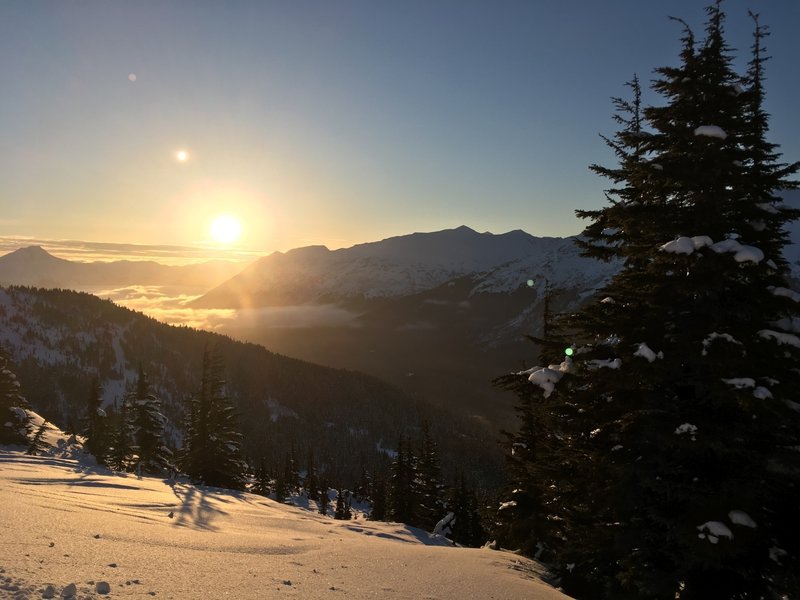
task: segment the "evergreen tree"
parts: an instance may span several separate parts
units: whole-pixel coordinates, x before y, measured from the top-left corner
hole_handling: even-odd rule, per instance
[[[585,255],[623,261],[622,270],[580,313],[561,320],[559,334],[571,337],[577,348],[575,360],[529,373],[531,383],[519,388],[523,406],[521,431],[511,439],[516,458],[510,462],[516,496],[503,506],[520,518],[508,520],[508,538],[521,540],[526,553],[545,546],[551,552],[566,591],[579,598],[753,598],[786,596],[798,587],[800,545],[794,533],[800,526],[795,508],[800,469],[796,448],[800,440],[800,414],[792,409],[798,390],[796,366],[800,354],[796,310],[781,252],[786,240],[784,225],[798,216],[778,198],[799,166],[779,164],[775,146],[766,142],[766,116],[762,109],[763,30],[758,24],[748,76],[736,75],[724,36],[724,15],[718,1],[709,8],[705,40],[699,45],[685,24],[680,66],[657,69],[653,88],[667,103],[642,109],[635,81],[633,102],[617,104],[623,129],[609,143],[618,155],[618,168],[592,167],[613,182],[606,209],[578,213],[592,222],[583,233]]]
[[[150,392],[150,386],[143,368],[140,363],[136,390],[129,398],[129,403],[133,411],[132,422],[135,451],[138,457],[136,470],[148,473],[160,473],[169,468],[171,463],[172,454],[169,448],[164,444],[164,430],[166,423],[166,419],[160,412],[160,400]]]
[[[422,430],[422,437],[419,457],[417,463],[416,477],[414,483],[414,496],[416,500],[416,513],[413,525],[431,532],[439,521],[445,514],[443,497],[444,487],[441,481],[441,476],[437,448],[436,444],[433,439],[428,425],[424,424]]]
[[[83,432],[85,439],[85,447],[88,452],[97,458],[98,462],[102,463],[107,450],[106,414],[102,407],[102,388],[98,378],[93,376],[90,385],[90,389],[87,401]]]
[[[40,454],[49,448],[50,444],[44,439],[44,436],[49,429],[49,427],[46,420],[43,420],[39,427],[38,427],[27,448],[26,454],[31,455],[36,455]]]
[[[337,500],[335,510],[334,519],[341,520],[350,520],[352,517],[352,513],[350,503],[346,496],[350,495],[340,488],[337,491]]]
[[[241,457],[241,435],[239,431],[237,415],[227,396],[222,358],[218,352],[206,350],[203,357],[202,373],[200,390],[190,401],[187,428],[184,439],[185,449],[183,453],[183,470],[195,481],[208,485],[233,489],[243,489],[244,485],[245,464]]]
[[[372,488],[372,478],[364,463],[364,457],[362,453],[361,460],[361,469],[358,483],[354,491],[356,498],[360,501],[366,501],[370,500],[370,491]]]
[[[321,515],[327,515],[330,499],[328,493],[328,486],[324,479],[321,483],[321,492],[319,498],[319,506],[318,510]]]
[[[265,459],[262,457],[259,462],[259,466],[255,469],[254,480],[250,492],[264,496],[268,496],[271,492],[271,479],[269,471],[266,466]]]
[[[463,473],[460,473],[455,484],[451,490],[448,498],[447,509],[454,517],[451,522],[449,538],[454,542],[463,546],[476,547],[482,546],[486,541],[487,537],[478,508],[478,502],[474,488],[468,485]]]
[[[370,497],[371,505],[370,520],[379,521],[387,520],[386,482],[383,477],[376,477],[371,488]]]
[[[105,459],[105,463],[114,470],[119,471],[128,471],[131,466],[131,462],[133,454],[132,445],[132,433],[131,412],[128,399],[122,401],[119,412],[111,421],[107,452]]]
[[[409,440],[399,439],[396,455],[392,462],[388,490],[388,518],[398,522],[411,524],[415,521],[416,511],[415,486],[416,470],[415,464],[416,460],[411,451]]]
[[[290,457],[288,453],[284,456],[283,468],[279,468],[275,480],[275,486],[276,502],[285,503],[289,500],[290,488],[288,481],[291,476]]]
[[[309,450],[307,461],[306,475],[304,483],[307,499],[316,501],[319,500],[319,483],[315,467],[313,451]]]
[[[27,401],[21,393],[19,383],[16,377],[11,359],[0,345],[0,444],[19,444],[28,443],[29,424],[29,417],[25,411],[28,407]]]

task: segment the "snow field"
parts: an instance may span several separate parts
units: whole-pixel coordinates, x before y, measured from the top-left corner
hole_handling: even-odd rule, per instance
[[[536,563],[507,552],[450,547],[442,538],[398,524],[363,521],[337,521],[255,495],[111,472],[68,458],[28,456],[19,451],[0,451],[0,597],[18,600],[59,596],[74,583],[76,598],[307,598],[533,599],[549,600],[567,597],[538,579],[541,569]]]

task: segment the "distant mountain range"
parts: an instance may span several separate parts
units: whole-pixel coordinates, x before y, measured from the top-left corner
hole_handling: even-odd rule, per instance
[[[242,269],[241,264],[227,261],[215,261],[179,266],[169,266],[150,261],[123,260],[107,262],[83,262],[71,261],[55,257],[39,246],[30,246],[22,248],[0,257],[0,284],[28,285],[49,288],[78,289],[132,285],[163,285],[207,289],[226,280]]]
[[[572,238],[537,238],[519,230],[503,234],[479,233],[465,226],[433,233],[417,233],[332,251],[323,246],[312,246],[270,255],[256,261],[237,275],[194,301],[193,306],[208,308],[236,308],[340,302],[410,296],[426,292],[467,276],[474,282],[470,294],[491,293],[511,293],[527,287],[529,279],[536,285],[547,279],[557,288],[591,287],[603,282],[617,268],[580,257]]]

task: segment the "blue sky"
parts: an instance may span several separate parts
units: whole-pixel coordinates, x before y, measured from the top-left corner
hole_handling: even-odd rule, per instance
[[[677,63],[681,31],[667,16],[682,16],[702,36],[704,1],[651,2],[642,0],[489,2],[421,1],[216,2],[142,1],[3,1],[0,13],[0,235],[144,244],[196,244],[208,242],[208,224],[224,211],[243,220],[242,246],[262,253],[316,243],[334,248],[416,231],[431,231],[465,224],[481,232],[523,229],[535,235],[571,235],[581,230],[574,209],[602,206],[605,182],[588,171],[590,162],[614,163],[597,134],[613,134],[610,96],[625,94],[624,82],[635,72],[646,82],[655,67]],[[766,109],[772,114],[772,141],[780,144],[787,159],[800,160],[797,60],[800,55],[800,1],[726,1],[728,40],[746,63],[752,28],[746,8],[755,9],[770,28]],[[188,153],[185,163],[175,159],[179,149]]]

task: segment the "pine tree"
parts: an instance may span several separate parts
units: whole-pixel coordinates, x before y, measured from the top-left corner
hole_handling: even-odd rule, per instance
[[[241,435],[239,431],[237,415],[226,394],[223,363],[219,352],[206,350],[203,356],[202,373],[200,391],[190,400],[187,428],[184,438],[185,450],[182,454],[183,470],[195,481],[208,485],[233,489],[243,489],[245,481],[245,464],[241,456]]]
[[[105,459],[105,463],[112,469],[118,471],[128,471],[130,468],[133,454],[132,445],[132,433],[131,412],[128,400],[126,399],[122,401],[118,414],[111,420],[110,431]]]
[[[444,487],[442,483],[437,448],[436,444],[433,439],[428,425],[424,424],[422,428],[422,437],[416,475],[414,483],[416,504],[416,511],[414,525],[431,532],[439,521],[445,514],[443,497]]]
[[[43,420],[31,440],[26,451],[26,454],[31,455],[36,455],[40,454],[49,448],[50,448],[50,444],[43,438],[49,429],[49,427],[46,420]]]
[[[330,499],[328,493],[328,484],[323,479],[321,482],[321,493],[319,497],[319,506],[318,510],[320,514],[328,516],[327,515]]]
[[[86,416],[84,420],[83,434],[86,440],[85,445],[88,452],[97,458],[98,462],[103,462],[103,456],[107,453],[108,445],[106,426],[106,414],[102,407],[102,388],[98,378],[93,376],[90,384],[90,388],[86,408]]]
[[[383,477],[376,477],[373,482],[371,489],[370,496],[371,505],[370,520],[379,521],[387,520],[386,482]]]
[[[307,461],[306,475],[304,483],[304,487],[306,491],[306,495],[309,500],[319,501],[319,483],[315,467],[313,451],[309,450]]]
[[[291,476],[290,458],[289,454],[286,454],[283,463],[283,467],[278,469],[274,485],[276,497],[276,502],[285,503],[289,500],[290,488],[288,481]]]
[[[350,520],[352,517],[352,513],[350,503],[346,496],[350,495],[340,488],[337,491],[337,499],[334,516],[334,519],[339,520]]]
[[[0,345],[0,444],[27,444],[29,431],[29,418],[25,410],[29,406],[20,390],[20,385],[16,377],[11,359]]]
[[[398,522],[412,524],[416,521],[416,500],[415,496],[416,460],[411,451],[410,441],[401,439],[398,443],[398,447],[396,455],[392,462],[387,494],[388,498],[388,518]]]
[[[617,102],[622,129],[609,143],[618,155],[617,169],[592,168],[613,181],[607,208],[578,213],[592,222],[583,233],[585,255],[624,262],[618,276],[577,314],[561,320],[559,334],[572,337],[577,349],[574,363],[566,359],[558,369],[530,373],[532,384],[520,389],[524,410],[521,431],[511,441],[519,459],[510,463],[518,496],[505,510],[518,511],[524,499],[534,509],[521,512],[524,519],[509,526],[510,536],[527,542],[526,552],[545,546],[551,552],[566,591],[579,598],[777,598],[797,588],[798,556],[796,492],[800,487],[800,466],[795,448],[800,440],[800,414],[791,408],[799,390],[795,367],[800,354],[800,339],[795,334],[797,311],[781,252],[786,240],[783,226],[798,215],[781,204],[779,191],[795,185],[786,178],[798,172],[798,164],[780,165],[774,146],[766,142],[766,119],[762,109],[763,30],[757,25],[750,70],[744,79],[733,71],[720,2],[709,6],[705,40],[699,45],[685,23],[680,66],[657,69],[653,88],[667,103],[642,109],[635,80],[633,102]]]
[[[129,403],[132,409],[132,430],[136,453],[138,457],[136,470],[141,472],[155,474],[163,472],[170,467],[172,456],[170,449],[164,444],[164,430],[166,423],[166,419],[160,412],[160,400],[150,392],[150,385],[142,365],[140,363],[136,391],[129,396]]]
[[[487,537],[478,508],[478,501],[473,487],[468,485],[463,473],[460,473],[455,484],[450,491],[447,504],[447,510],[452,513],[454,517],[451,522],[449,538],[454,542],[463,546],[476,547],[482,546],[486,541]]]
[[[255,470],[254,482],[250,490],[253,493],[264,496],[268,496],[271,492],[271,477],[269,471],[266,466],[266,460],[262,457],[259,461],[259,465]]]

